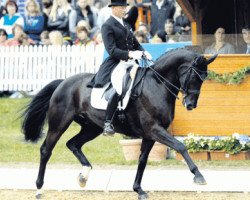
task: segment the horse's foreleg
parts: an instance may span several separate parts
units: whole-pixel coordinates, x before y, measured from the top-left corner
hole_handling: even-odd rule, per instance
[[[148,198],[147,193],[142,190],[141,186],[141,182],[144,171],[147,163],[148,157],[149,154],[154,144],[154,141],[152,140],[143,139],[142,141],[141,150],[141,155],[140,155],[138,167],[136,176],[133,187],[134,191],[138,193],[139,197],[138,195],[139,200],[146,199]]]
[[[158,126],[158,127],[153,129],[152,132],[152,139],[153,139],[172,148],[182,155],[186,162],[191,172],[195,175],[194,180],[195,183],[198,184],[206,184],[206,182],[203,176],[200,172],[198,168],[194,163],[190,156],[189,155],[187,150],[184,144],[183,144],[179,141],[176,139],[162,127]]]
[[[85,125],[85,126],[82,127],[80,132],[75,136],[68,141],[66,145],[72,152],[82,165],[83,167],[82,172],[79,174],[78,179],[79,185],[84,188],[88,179],[89,173],[92,168],[91,164],[83,153],[81,149],[83,145],[87,142],[92,140],[102,133],[102,129],[98,127]]]

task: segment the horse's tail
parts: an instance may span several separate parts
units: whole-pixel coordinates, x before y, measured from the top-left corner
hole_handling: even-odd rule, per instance
[[[22,128],[22,132],[23,132],[25,136],[25,140],[27,141],[29,140],[33,142],[37,141],[41,136],[42,134],[42,130],[45,120],[47,112],[49,107],[49,103],[52,95],[56,89],[63,80],[62,79],[58,79],[53,81],[40,90],[39,92],[25,108],[24,112],[22,114],[23,119]]]

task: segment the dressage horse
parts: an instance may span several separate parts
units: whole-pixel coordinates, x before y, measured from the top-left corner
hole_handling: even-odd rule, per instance
[[[154,64],[148,67],[143,78],[143,85],[140,94],[137,98],[130,100],[124,112],[125,118],[122,123],[118,118],[114,118],[114,127],[116,132],[131,136],[142,138],[141,150],[141,154],[139,158],[138,168],[133,187],[134,191],[138,193],[139,199],[148,199],[147,193],[141,187],[141,181],[147,162],[148,156],[155,142],[156,141],[172,148],[181,154],[185,160],[190,170],[194,175],[194,182],[197,184],[206,184],[205,179],[190,157],[184,145],[172,136],[167,130],[174,117],[176,99],[180,90],[183,94],[183,104],[188,111],[196,108],[201,86],[207,75],[207,65],[215,60],[216,55],[208,59],[205,58],[201,55],[186,49],[177,49],[166,53],[156,60]],[[68,78],[64,80],[55,80],[47,85],[36,95],[23,113],[23,121],[22,128],[26,141],[36,141],[42,136],[42,130],[46,117],[48,121],[48,129],[46,137],[40,149],[40,165],[36,185],[39,192],[42,187],[44,182],[44,176],[47,163],[57,142],[73,121],[77,122],[81,127],[80,132],[67,142],[67,146],[73,153],[85,169],[92,169],[91,165],[81,150],[82,146],[86,143],[94,139],[102,133],[105,115],[105,111],[93,108],[90,103],[91,89],[87,87],[87,83],[93,78],[94,74],[86,73],[82,73]],[[83,182],[87,180],[87,175],[83,173],[79,180]],[[37,196],[41,195],[38,191]]]

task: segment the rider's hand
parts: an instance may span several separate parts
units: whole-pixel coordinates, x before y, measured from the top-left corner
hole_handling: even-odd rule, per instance
[[[138,59],[141,59],[143,54],[143,51],[135,50],[137,51],[129,51],[129,58],[136,59],[134,60]]]
[[[144,53],[145,57],[149,60],[152,60],[152,56],[148,51],[144,51]]]

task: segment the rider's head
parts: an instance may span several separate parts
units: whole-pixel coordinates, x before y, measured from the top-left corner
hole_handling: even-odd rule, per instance
[[[112,14],[117,17],[119,18],[123,18],[126,14],[127,8],[128,5],[126,0],[111,0],[111,4],[109,4],[109,7],[112,7]]]

